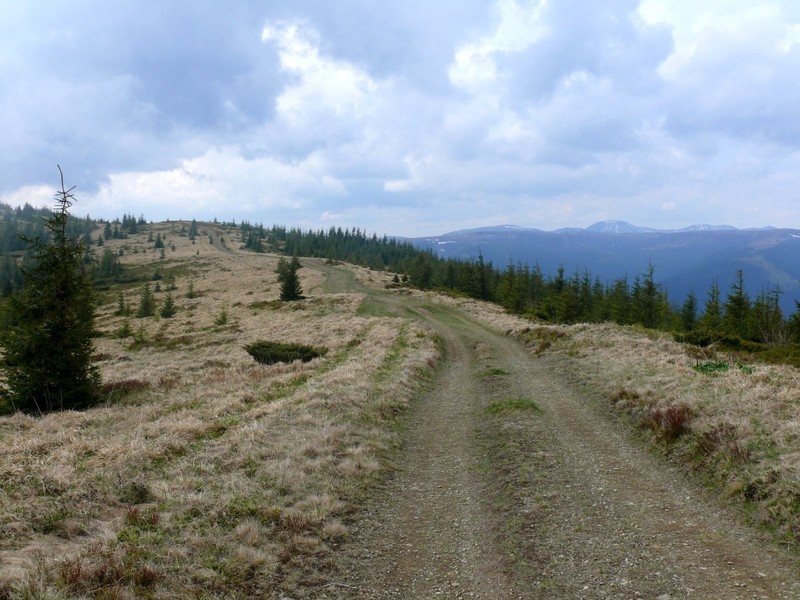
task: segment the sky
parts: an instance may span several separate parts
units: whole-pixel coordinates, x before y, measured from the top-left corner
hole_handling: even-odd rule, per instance
[[[467,228],[505,224],[549,230],[617,219],[648,227],[677,228],[699,223],[800,228],[800,3],[796,0],[325,0],[114,0],[0,0],[0,203],[52,205],[60,165],[77,198],[73,213],[108,219],[133,214],[154,222],[168,219],[231,220],[314,229],[352,226],[378,235],[429,236]]]

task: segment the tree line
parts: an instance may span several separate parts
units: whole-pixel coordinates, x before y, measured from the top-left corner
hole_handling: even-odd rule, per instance
[[[474,260],[443,259],[430,250],[416,248],[413,244],[384,236],[370,235],[356,228],[307,231],[279,226],[269,228],[244,222],[240,226],[245,247],[255,251],[275,251],[290,255],[311,256],[345,261],[376,269],[406,274],[412,286],[425,290],[438,290],[497,303],[513,313],[532,316],[553,323],[612,322],[680,333],[686,341],[703,344],[720,341],[732,345],[747,342],[775,345],[800,343],[800,307],[790,316],[784,316],[779,302],[782,292],[778,286],[770,286],[752,299],[745,288],[743,270],[737,271],[730,289],[720,290],[718,282],[712,281],[704,295],[689,294],[680,304],[671,301],[665,288],[656,281],[656,265],[650,265],[643,273],[621,276],[611,281],[603,281],[589,270],[567,273],[563,265],[553,273],[543,273],[538,265],[510,262],[501,269],[480,255]]]
[[[57,213],[49,208],[35,208],[28,203],[19,208],[0,203],[0,298],[6,298],[23,284],[22,271],[33,267],[35,262],[30,241],[39,240],[44,244],[51,243],[53,234],[47,225]],[[103,246],[106,239],[124,239],[139,232],[146,223],[143,215],[137,218],[130,214],[126,214],[119,218],[107,221],[93,219],[88,215],[80,219],[71,215],[65,222],[64,234],[67,238],[81,241],[82,254],[81,261],[88,269],[93,280],[98,281],[116,280],[123,270],[116,256],[107,250],[94,257],[91,251],[94,246]],[[97,231],[102,224],[101,232]]]

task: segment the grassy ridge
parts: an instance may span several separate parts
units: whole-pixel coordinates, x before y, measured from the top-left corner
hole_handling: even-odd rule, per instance
[[[148,231],[105,245],[123,249],[122,263],[132,270],[174,274],[175,317],[139,319],[119,313],[119,293],[134,310],[142,286],[113,286],[105,293],[98,320],[97,358],[106,387],[105,403],[88,411],[52,414],[40,419],[18,414],[0,418],[0,598],[255,597],[281,593],[300,599],[327,568],[329,555],[348,535],[348,519],[365,492],[381,475],[386,456],[398,442],[394,427],[422,374],[433,368],[438,356],[434,335],[411,322],[359,314],[363,293],[314,295],[325,276],[309,267],[299,271],[309,299],[292,304],[277,303],[276,256],[224,251],[219,245],[195,243],[179,234],[180,223],[153,226],[174,248],[161,257],[147,241]],[[306,362],[258,364],[243,347],[264,338],[328,348],[326,355]],[[238,246],[231,233],[218,228],[208,234],[227,237],[230,248]],[[376,274],[355,270],[364,282]],[[162,303],[167,290],[154,293]],[[129,336],[119,334],[127,321]]]
[[[135,310],[142,284],[109,285],[98,315],[97,359],[106,385],[105,403],[89,411],[54,414],[38,419],[18,414],[0,418],[0,597],[249,597],[278,593],[301,599],[325,573],[330,555],[348,536],[348,521],[372,484],[382,476],[386,456],[397,446],[396,426],[422,375],[432,369],[438,357],[436,336],[409,319],[402,303],[381,304],[362,287],[357,293],[344,293],[360,285],[383,287],[391,276],[350,266],[343,277],[340,268],[309,260],[299,274],[308,299],[294,303],[277,302],[276,255],[240,253],[236,231],[207,224],[195,242],[180,234],[181,223],[153,225],[128,239],[107,241],[130,273],[159,273],[164,289],[154,292],[157,304],[164,301],[168,278],[177,311],[172,319],[119,314],[119,298]],[[658,448],[707,478],[709,483],[747,507],[755,521],[774,527],[786,542],[797,544],[800,530],[800,406],[797,402],[798,371],[788,367],[748,364],[676,343],[668,335],[612,325],[541,326],[507,314],[495,305],[431,295],[434,302],[453,303],[529,345],[533,353],[557,355],[593,389],[598,402],[628,418]],[[275,340],[328,349],[326,355],[306,362],[258,364],[244,349],[258,340]],[[489,412],[534,414],[538,407],[527,398],[510,398],[491,407]],[[146,240],[150,230],[166,240],[164,256]]]

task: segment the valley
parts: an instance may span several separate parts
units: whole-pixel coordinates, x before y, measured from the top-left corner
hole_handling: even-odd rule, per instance
[[[439,236],[411,240],[418,248],[429,249],[437,256],[444,259],[474,260],[481,254],[497,268],[504,269],[508,264],[538,266],[545,275],[553,275],[562,265],[569,277],[576,272],[581,277],[586,271],[606,284],[624,276],[631,280],[651,265],[655,267],[656,280],[668,292],[670,301],[679,306],[690,292],[703,302],[714,280],[723,292],[727,291],[738,268],[744,271],[746,289],[752,298],[767,289],[781,288],[780,306],[787,316],[796,310],[795,301],[800,299],[800,231],[780,228],[740,230],[729,227],[696,226],[676,231],[663,231],[636,227],[627,223],[612,221],[598,223],[586,229],[573,228],[549,231],[509,226],[490,227],[453,232]]]

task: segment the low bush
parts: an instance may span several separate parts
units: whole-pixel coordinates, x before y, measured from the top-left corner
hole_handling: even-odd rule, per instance
[[[316,348],[306,345],[265,341],[258,341],[247,345],[243,348],[258,362],[264,364],[271,364],[287,362],[298,360],[306,362],[318,357],[324,356],[327,352],[327,348]]]
[[[120,381],[104,383],[101,388],[101,398],[103,398],[108,402],[117,402],[129,395],[138,392],[150,389],[150,383],[139,379],[128,379]]]
[[[730,370],[730,366],[727,362],[721,361],[709,361],[694,365],[693,369],[701,373],[709,374],[723,372]]]

